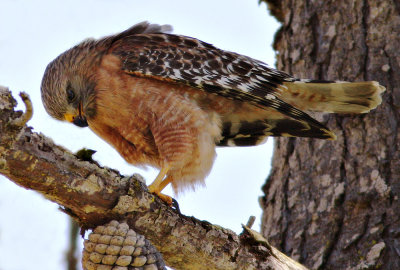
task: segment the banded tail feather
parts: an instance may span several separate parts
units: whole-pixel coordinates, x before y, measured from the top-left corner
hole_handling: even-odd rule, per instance
[[[222,139],[217,144],[217,146],[255,146],[264,143],[267,139],[267,137],[305,137],[323,139],[328,139],[332,140],[336,139],[336,135],[327,128],[321,128],[322,124],[318,127],[309,123],[283,117],[280,119],[266,119],[249,122],[250,121],[243,121],[234,124],[240,127],[235,131],[231,128],[233,123],[225,122],[223,126]]]
[[[262,119],[250,121],[243,120],[239,122],[224,122],[222,136],[218,146],[251,146],[260,144],[264,142],[268,136],[305,137],[324,139],[336,139],[336,135],[322,124],[313,119],[313,122],[303,115],[292,116],[291,105],[296,109],[332,113],[366,113],[377,107],[382,101],[381,95],[386,89],[376,81],[360,82],[326,81],[305,80],[298,80],[289,82],[283,82],[282,86],[278,87],[281,91],[278,98],[289,105],[287,112],[281,108],[279,117],[271,118],[260,116]]]
[[[284,82],[283,84],[284,88],[281,94],[283,100],[300,109],[323,112],[334,113],[366,113],[375,108],[382,102],[381,93],[385,91],[385,88],[375,81],[357,82],[331,81],[321,81],[299,80],[292,82]]]

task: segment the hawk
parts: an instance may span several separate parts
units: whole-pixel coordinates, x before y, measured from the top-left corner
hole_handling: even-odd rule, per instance
[[[263,143],[268,136],[308,137],[323,139],[335,139],[335,134],[302,110],[338,113],[366,113],[381,103],[381,93],[386,89],[375,81],[365,82],[320,81],[299,79],[270,67],[262,62],[243,55],[219,49],[210,44],[191,37],[171,34],[171,26],[141,22],[123,32],[96,40],[88,39],[61,54],[47,66],[41,85],[41,96],[46,111],[54,118],[70,122],[80,127],[88,127],[116,149],[127,162],[136,165],[149,165],[161,170],[148,189],[170,204],[173,199],[161,193],[164,187],[171,183],[175,193],[202,183],[210,171],[216,155],[215,146],[251,146]]]

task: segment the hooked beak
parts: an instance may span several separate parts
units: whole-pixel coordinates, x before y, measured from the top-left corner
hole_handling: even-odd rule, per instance
[[[88,127],[88,123],[86,117],[81,115],[78,116],[74,118],[72,123],[79,127]]]
[[[64,116],[67,121],[72,123],[79,127],[88,127],[88,123],[86,118],[83,114],[82,109],[82,103],[79,103],[78,110],[78,115],[74,115],[69,113],[66,113]]]

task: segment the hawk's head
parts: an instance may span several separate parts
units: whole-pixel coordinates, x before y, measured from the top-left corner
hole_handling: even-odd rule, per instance
[[[47,66],[41,85],[41,94],[43,103],[46,110],[51,116],[59,120],[71,122],[78,126],[83,127],[88,126],[87,119],[95,116],[96,112],[95,95],[94,87],[95,87],[93,76],[90,71],[98,58],[94,48],[95,40],[86,40],[60,55]]]

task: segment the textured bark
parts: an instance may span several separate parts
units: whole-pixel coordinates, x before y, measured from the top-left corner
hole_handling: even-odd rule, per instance
[[[264,187],[262,233],[282,251],[313,269],[400,269],[400,162],[399,142],[400,70],[400,1],[384,0],[316,1],[307,0],[284,0],[280,1],[267,1],[283,25],[276,36],[274,47],[278,51],[277,68],[301,78],[356,81],[375,80],[387,87],[382,105],[367,115],[314,115],[334,131],[339,138],[335,141],[287,138],[276,139],[272,171]]]
[[[73,154],[54,143],[43,135],[32,132],[25,124],[29,117],[13,110],[16,103],[8,89],[0,87],[0,173],[22,187],[40,192],[48,199],[57,203],[84,228],[93,228],[106,223],[111,220],[125,220],[130,228],[146,237],[162,254],[167,264],[177,269],[305,269],[303,266],[290,259],[268,244],[268,242],[255,232],[247,228],[239,236],[231,231],[194,218],[182,215],[173,209],[163,204],[160,200],[149,193],[144,183],[137,177],[124,177],[114,170],[102,168],[95,164],[77,159]]]

